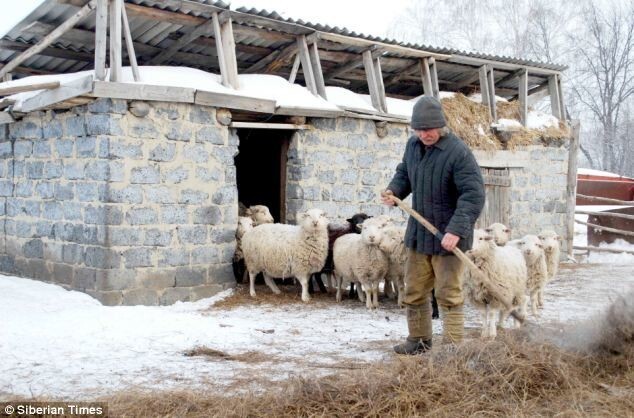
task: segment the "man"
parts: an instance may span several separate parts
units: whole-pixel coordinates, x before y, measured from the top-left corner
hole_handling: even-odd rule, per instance
[[[420,354],[430,349],[432,344],[432,325],[430,295],[434,288],[443,324],[443,339],[457,344],[462,340],[464,332],[462,281],[463,264],[451,251],[457,247],[466,252],[471,246],[473,237],[473,227],[484,205],[485,197],[483,181],[480,169],[471,151],[464,142],[445,128],[446,122],[440,102],[432,97],[424,96],[414,106],[410,124],[416,134],[408,140],[402,162],[397,166],[395,175],[387,188],[382,194],[383,204],[394,205],[391,195],[404,199],[412,192],[412,207],[437,227],[444,236],[441,242],[413,218],[409,219],[404,243],[408,248],[408,258],[405,268],[405,302],[409,335],[404,343],[393,347],[397,354]]]

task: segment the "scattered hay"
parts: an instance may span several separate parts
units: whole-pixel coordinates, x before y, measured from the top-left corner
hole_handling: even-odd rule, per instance
[[[495,341],[472,340],[458,347],[441,346],[428,355],[412,358],[398,358],[360,370],[340,370],[336,374],[316,379],[298,378],[248,394],[223,396],[209,392],[126,393],[107,399],[111,416],[254,417],[274,416],[279,417],[314,416],[379,417],[433,416],[438,417],[469,416],[550,416],[554,414],[565,416],[632,416],[634,405],[631,389],[634,385],[634,370],[631,356],[599,354],[591,356],[564,351],[551,344],[528,342],[518,333],[507,333]]]
[[[282,293],[278,295],[272,293],[268,286],[256,286],[257,298],[251,298],[248,285],[238,285],[235,289],[232,295],[216,303],[208,309],[213,310],[229,310],[244,306],[248,306],[273,307],[283,305],[305,305],[306,303],[301,300],[301,287],[293,285],[280,285],[278,282],[278,287]],[[331,305],[335,302],[335,297],[334,293],[322,293],[317,290],[311,296],[310,305]]]
[[[231,361],[236,361],[250,363],[259,363],[269,361],[271,360],[271,356],[257,351],[250,351],[238,354],[230,354],[223,351],[203,346],[198,346],[186,351],[182,354],[188,357],[201,356],[213,359]]]

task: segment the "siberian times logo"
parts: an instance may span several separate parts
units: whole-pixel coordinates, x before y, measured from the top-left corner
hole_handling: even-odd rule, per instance
[[[103,402],[96,402],[92,403],[86,402],[25,402],[18,401],[10,402],[0,403],[0,417],[79,417],[100,417],[98,418],[108,417],[107,403]]]

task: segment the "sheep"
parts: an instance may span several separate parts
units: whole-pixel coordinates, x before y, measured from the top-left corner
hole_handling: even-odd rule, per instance
[[[319,209],[312,209],[297,215],[298,225],[272,224],[263,224],[256,227],[242,237],[242,248],[246,265],[250,279],[250,296],[256,297],[254,285],[256,274],[263,272],[265,282],[275,294],[281,293],[272,278],[277,277],[283,278],[293,276],[298,279],[302,287],[302,301],[306,302],[310,300],[308,289],[308,281],[311,274],[321,270],[326,260],[328,249],[327,219],[324,212]]]
[[[503,292],[502,296],[512,301],[512,310],[517,310],[523,315],[526,305],[527,266],[521,252],[516,248],[508,246],[500,247],[495,244],[494,239],[481,229],[475,229],[474,234],[474,240],[472,249],[466,252],[469,257],[488,279],[495,282],[498,286],[498,290]],[[495,320],[496,313],[499,313],[499,323],[501,327],[511,311],[487,289],[487,283],[483,282],[478,276],[466,270],[464,275],[465,281],[465,292],[468,298],[475,306],[481,310],[483,321],[481,336],[485,338],[493,338],[497,335]],[[519,322],[515,319],[515,327],[520,326]]]
[[[546,256],[541,241],[537,236],[529,234],[520,239],[511,241],[508,244],[521,250],[525,260],[528,271],[527,289],[530,295],[531,307],[531,311],[534,316],[538,316],[537,310],[543,289],[548,279],[548,273],[546,261]]]
[[[407,260],[408,254],[407,248],[404,243],[405,228],[393,226],[387,227],[383,230],[383,237],[379,245],[380,249],[388,256],[389,263],[385,286],[388,288],[392,283],[396,285],[397,301],[399,307],[403,307],[404,287],[404,267]]]
[[[509,241],[510,237],[511,230],[504,225],[500,223],[494,223],[484,230],[486,233],[494,238],[495,244],[499,246],[503,246]]]
[[[558,271],[560,255],[560,250],[562,237],[551,230],[546,230],[541,232],[538,236],[543,246],[546,256],[548,275],[548,280],[551,281],[556,275]]]
[[[378,307],[378,292],[379,282],[387,275],[389,261],[385,253],[378,247],[383,237],[382,229],[388,225],[390,218],[384,214],[378,217],[367,219],[363,224],[361,234],[346,234],[336,240],[333,249],[333,257],[335,268],[334,274],[337,281],[337,291],[336,298],[337,302],[341,301],[342,282],[357,282],[361,284],[366,297],[364,298],[361,291],[358,292],[360,300],[365,299],[366,307],[370,309]]]
[[[347,225],[342,225],[331,223],[328,226],[328,238],[329,240],[328,255],[324,268],[319,272],[312,274],[316,282],[322,286],[321,275],[325,274],[327,278],[328,290],[329,291],[333,289],[332,282],[332,274],[334,270],[333,251],[334,243],[337,238],[349,233],[361,233],[361,226],[366,219],[371,217],[364,213],[358,213],[347,219]]]
[[[270,212],[268,207],[264,205],[253,205],[247,208],[245,205],[240,202],[239,205],[239,216],[243,216],[250,217],[254,220],[256,226],[268,223],[273,223],[274,219]]]
[[[244,258],[243,254],[241,241],[244,234],[251,230],[255,227],[255,222],[249,217],[239,217],[238,225],[235,236],[236,240],[236,250],[235,250],[232,262],[235,276],[239,282],[243,282],[242,281],[246,275],[246,270],[244,264]]]

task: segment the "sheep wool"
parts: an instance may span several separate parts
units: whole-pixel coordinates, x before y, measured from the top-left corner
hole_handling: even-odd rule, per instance
[[[541,232],[538,236],[542,243],[546,258],[548,274],[548,281],[553,280],[557,273],[559,266],[561,242],[562,238],[552,230],[546,230]]]
[[[513,308],[518,310],[523,314],[525,310],[526,300],[527,267],[521,252],[516,248],[507,246],[503,247],[497,246],[491,236],[481,229],[476,229],[474,233],[473,248],[466,253],[477,267],[493,282],[499,284],[498,288],[504,292],[501,296],[513,301]],[[477,275],[471,274],[468,269],[465,273],[464,287],[467,297],[482,313],[483,323],[481,335],[484,338],[493,338],[497,335],[496,326],[496,314],[499,314],[499,321],[500,327],[511,312],[487,289],[487,283],[483,282]],[[520,326],[519,322],[515,319],[515,325]]]
[[[298,225],[272,224],[263,224],[257,226],[243,237],[242,246],[245,262],[250,278],[250,293],[252,297],[256,296],[254,285],[256,275],[262,271],[266,283],[275,294],[281,293],[272,278],[296,277],[302,285],[302,299],[305,303],[310,300],[308,289],[308,281],[311,274],[320,271],[324,266],[328,251],[328,238],[327,229],[328,221],[323,211],[319,209],[312,209],[306,212],[297,215]]]
[[[516,247],[522,252],[525,260],[528,272],[527,289],[530,295],[531,307],[531,311],[534,316],[538,316],[539,301],[543,299],[543,290],[548,278],[548,273],[545,254],[542,243],[537,236],[529,234],[518,240],[509,241],[509,245]]]
[[[388,271],[385,284],[386,288],[392,283],[396,285],[397,295],[397,302],[399,307],[403,307],[404,289],[404,267],[407,260],[407,249],[404,242],[405,230],[403,227],[392,226],[386,227],[383,231],[383,238],[380,244],[380,249],[388,256]]]
[[[484,230],[488,235],[492,236],[496,245],[500,246],[504,246],[509,241],[510,237],[511,230],[503,224],[499,223],[494,223]]]
[[[361,284],[365,295],[365,299],[359,291],[359,298],[366,301],[366,307],[370,309],[378,307],[378,290],[380,281],[384,278],[387,273],[389,260],[379,246],[383,237],[382,231],[390,221],[389,217],[382,215],[378,217],[367,219],[363,224],[361,234],[347,234],[337,239],[334,244],[333,255],[335,270],[334,274],[337,280],[337,302],[341,301],[342,282],[356,282]]]

